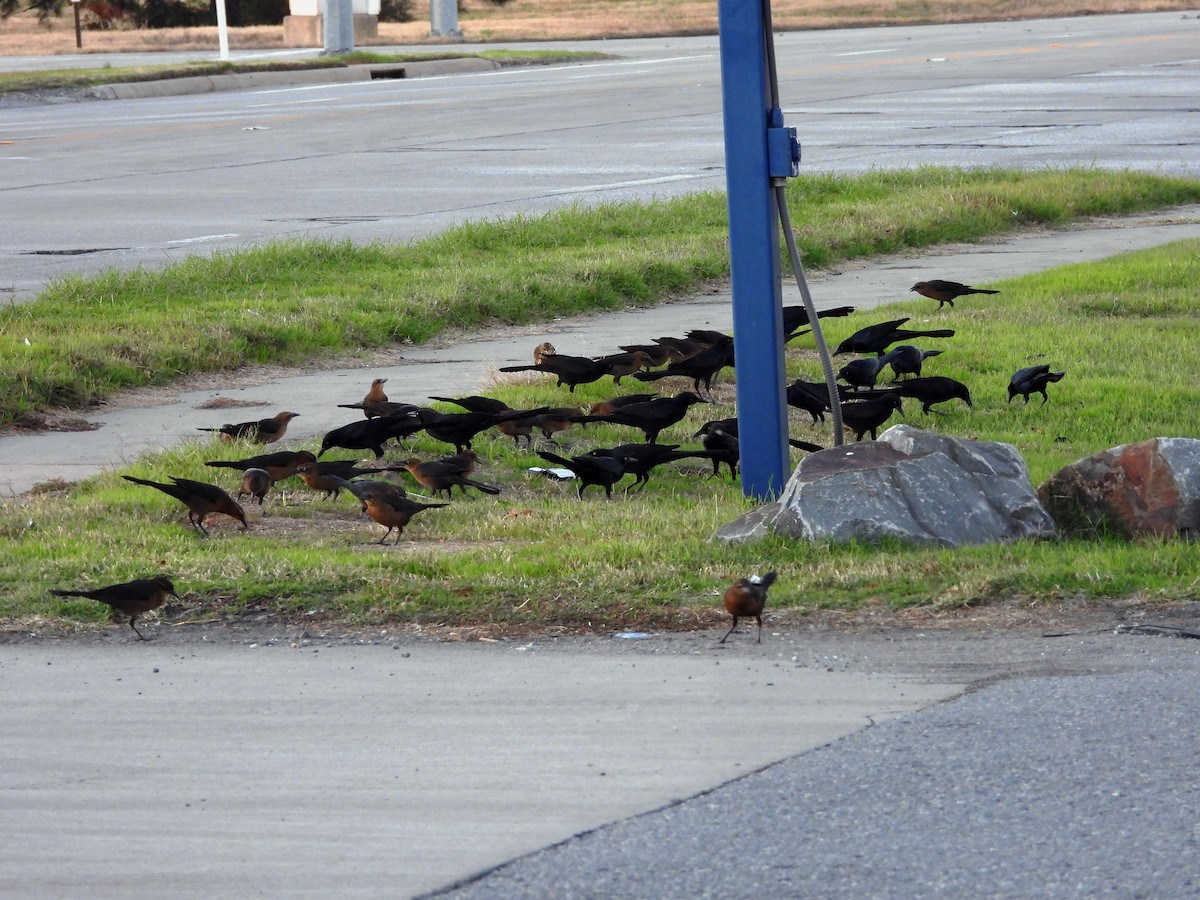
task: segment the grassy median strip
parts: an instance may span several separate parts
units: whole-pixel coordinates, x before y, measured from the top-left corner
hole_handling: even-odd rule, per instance
[[[801,615],[817,609],[952,608],[1004,601],[1035,606],[1100,599],[1183,600],[1200,598],[1200,558],[1186,541],[1063,540],[949,550],[902,546],[836,546],[776,540],[733,546],[709,542],[714,529],[751,508],[728,478],[708,478],[707,462],[664,465],[642,493],[606,501],[595,488],[577,500],[573,483],[548,481],[527,471],[543,461],[497,434],[475,441],[484,463],[477,477],[504,488],[500,497],[473,496],[416,516],[398,547],[375,545],[383,529],[361,516],[353,497],[325,501],[292,479],[259,510],[251,507],[249,533],[215,521],[206,540],[187,528],[180,504],[111,474],[36,494],[0,509],[6,552],[0,558],[0,616],[12,628],[89,627],[107,618],[99,603],[49,597],[47,587],[103,584],[166,571],[186,598],[182,606],[160,612],[167,622],[282,621],[317,629],[391,628],[412,624],[479,629],[481,635],[548,627],[587,630],[700,627],[723,621],[718,594],[733,577],[774,568],[780,575],[771,606]],[[827,322],[832,343],[869,323],[908,314],[916,327],[954,327],[958,333],[925,368],[967,382],[976,401],[973,410],[954,400],[928,416],[909,401],[904,422],[946,433],[1010,442],[1023,452],[1036,484],[1067,462],[1119,444],[1159,435],[1200,438],[1200,390],[1194,376],[1200,360],[1194,287],[1200,277],[1200,241],[1191,241],[996,283],[1000,295],[961,298],[954,309],[937,312],[933,301],[918,299]],[[204,467],[203,462],[259,453],[252,445],[197,441],[140,460],[126,472],[163,481],[170,475],[217,481],[236,491],[236,473]],[[572,402],[550,378],[518,376],[479,386],[516,407]],[[1046,403],[1006,402],[1010,372],[1040,361],[1067,372]],[[732,414],[732,391],[725,373],[714,406],[697,407],[662,440],[695,446],[689,435],[705,420]],[[575,452],[639,439],[621,426],[588,424],[559,435]],[[789,374],[819,377],[815,352],[802,340],[788,351]],[[391,452],[397,458],[447,453],[445,446],[425,436]],[[792,436],[828,444],[829,433],[793,412]],[[599,400],[621,390],[599,383],[579,387],[576,401]]]
[[[192,373],[229,371],[253,363],[297,363],[353,351],[427,340],[449,329],[479,329],[498,322],[519,323],[587,311],[650,303],[688,292],[728,273],[726,208],[723,194],[710,193],[651,203],[574,207],[541,216],[469,224],[408,245],[293,242],[207,257],[196,256],[160,270],[113,271],[95,276],[57,279],[34,301],[0,310],[0,354],[8,363],[0,375],[0,426],[50,407],[81,407],[126,388],[165,383]],[[1125,214],[1200,200],[1200,181],[1085,168],[1036,172],[929,168],[849,177],[813,175],[789,183],[789,201],[805,261],[815,267],[949,241],[971,241],[1023,227],[1065,224],[1085,216]]]
[[[251,60],[199,62],[128,67],[110,66],[26,72],[0,72],[0,93],[80,89],[105,84],[139,82],[201,76],[294,71],[362,65],[418,62],[467,57],[489,59],[505,66],[538,65],[584,61],[607,58],[606,54],[587,51],[527,51],[497,50],[472,53],[447,51],[395,54],[356,51],[348,54],[289,60],[255,61]]]

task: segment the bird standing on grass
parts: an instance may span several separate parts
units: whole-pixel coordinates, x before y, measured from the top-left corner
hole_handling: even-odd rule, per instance
[[[999,290],[979,289],[954,281],[934,279],[915,283],[910,290],[929,298],[937,300],[939,304],[938,309],[941,309],[944,304],[948,304],[953,307],[955,298],[962,296],[976,294],[998,294]]]
[[[1043,405],[1047,402],[1048,396],[1046,388],[1049,383],[1060,381],[1065,375],[1065,371],[1051,372],[1049,365],[1040,365],[1020,369],[1012,375],[1008,387],[1008,403],[1018,394],[1022,395],[1027,405],[1030,393],[1040,393],[1043,397]]]
[[[370,518],[377,523],[385,526],[387,530],[378,543],[382,545],[394,529],[397,534],[394,544],[398,544],[404,528],[415,514],[427,509],[446,507],[448,503],[425,503],[414,501],[393,492],[373,488],[364,492],[360,497]]]
[[[725,591],[723,598],[724,606],[733,618],[732,626],[719,643],[724,643],[730,634],[734,632],[740,618],[753,616],[758,624],[758,643],[761,643],[762,620],[761,616],[766,603],[768,589],[776,581],[776,573],[772,571],[761,577],[739,578]]]
[[[244,471],[237,498],[239,503],[244,496],[254,497],[261,507],[266,496],[273,484],[273,479],[266,470],[252,467]]]
[[[133,483],[154,487],[188,506],[188,520],[191,525],[204,535],[209,536],[203,524],[205,517],[214,513],[220,513],[236,519],[242,524],[242,530],[249,530],[243,509],[234,499],[219,486],[187,479],[172,477],[172,484],[160,483],[123,474],[122,478]]]
[[[179,597],[170,579],[161,575],[146,579],[140,579],[93,589],[51,589],[49,593],[62,597],[86,597],[108,605],[113,609],[131,616],[128,623],[141,640],[147,640],[136,627],[135,622],[138,615],[158,608],[164,603],[167,596]]]

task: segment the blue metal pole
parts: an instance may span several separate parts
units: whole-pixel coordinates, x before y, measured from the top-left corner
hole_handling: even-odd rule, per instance
[[[791,467],[787,447],[787,425],[781,307],[778,216],[769,169],[768,125],[772,125],[761,0],[718,0],[731,263],[733,319],[742,485],[746,497],[774,500],[782,490]]]

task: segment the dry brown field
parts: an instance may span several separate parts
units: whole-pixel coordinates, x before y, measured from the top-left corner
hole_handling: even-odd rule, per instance
[[[708,34],[716,34],[717,4],[714,0],[513,0],[502,7],[479,0],[467,0],[458,22],[466,40],[474,42],[542,41]],[[1195,9],[1195,0],[945,0],[933,2],[907,0],[775,0],[772,7],[775,28],[782,31],[891,24],[925,24]],[[168,50],[203,50],[217,47],[216,27],[182,29],[85,31],[82,52],[91,53]],[[26,14],[0,22],[0,55],[44,55],[76,53],[73,18],[68,14],[43,26]],[[447,42],[429,37],[428,0],[416,0],[414,22],[380,24],[380,37],[359,46],[423,44],[435,48]],[[262,26],[230,30],[230,46],[239,49],[283,49],[282,26]]]

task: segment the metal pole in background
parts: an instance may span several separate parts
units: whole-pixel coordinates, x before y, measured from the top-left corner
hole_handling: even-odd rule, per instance
[[[768,134],[770,102],[765,51],[764,20],[760,0],[718,0],[732,283],[732,296],[742,488],[747,497],[772,500],[782,491],[791,466],[788,451],[782,323],[778,217],[770,176]]]
[[[81,0],[70,0],[73,8],[76,48],[82,48],[82,36],[80,6]]]
[[[225,0],[215,0],[218,32],[219,48],[219,59],[226,62],[229,58],[229,46],[227,20]]]
[[[351,52],[354,48],[353,8],[351,0],[324,0],[323,19],[323,55],[339,55]]]

